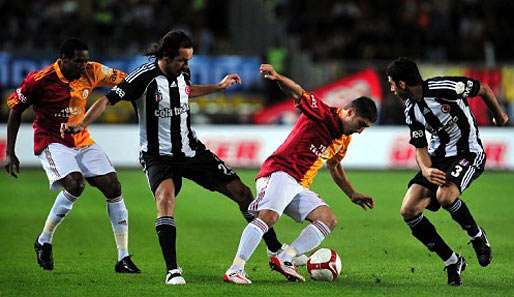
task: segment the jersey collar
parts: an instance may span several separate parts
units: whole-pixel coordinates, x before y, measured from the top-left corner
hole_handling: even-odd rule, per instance
[[[65,83],[69,83],[69,82],[62,73],[62,72],[60,68],[58,62],[59,62],[59,58],[53,65],[55,71],[58,77],[61,81]]]

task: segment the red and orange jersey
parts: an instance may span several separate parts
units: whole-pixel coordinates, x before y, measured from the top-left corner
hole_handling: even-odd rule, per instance
[[[16,90],[8,97],[8,105],[10,109],[33,107],[36,116],[33,123],[34,133],[34,153],[38,154],[51,143],[60,143],[70,147],[84,147],[94,143],[86,129],[77,134],[60,136],[60,128],[62,123],[76,123],[82,120],[86,111],[87,101],[94,88],[104,86],[113,86],[120,83],[126,75],[123,71],[110,68],[96,62],[88,62],[85,73],[78,79],[70,82],[63,75],[57,61],[41,70],[30,73]]]
[[[350,142],[351,142],[351,135],[343,135],[339,138],[335,139],[334,138],[332,142],[327,148],[309,168],[305,173],[300,181],[301,185],[307,188],[309,188],[317,174],[319,170],[328,160],[332,160],[336,162],[341,162],[345,156]]]
[[[332,159],[339,162],[344,158],[349,144],[351,140],[351,136],[342,134],[343,130],[342,123],[338,115],[339,109],[330,107],[310,93],[304,92],[297,106],[301,110],[302,114],[285,141],[263,164],[256,178],[272,175],[270,174],[277,171],[284,171],[296,179],[304,187],[309,188],[318,172],[325,162]]]

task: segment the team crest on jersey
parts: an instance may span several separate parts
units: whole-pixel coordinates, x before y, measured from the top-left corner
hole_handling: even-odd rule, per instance
[[[446,113],[450,112],[450,105],[446,104],[442,104],[444,105],[441,105],[441,111],[444,113]]]
[[[191,87],[188,85],[186,85],[185,89],[185,93],[189,96],[191,92]]]
[[[459,162],[459,166],[460,165],[464,167],[469,165],[469,161],[465,159],[461,159]]]
[[[84,89],[83,93],[82,94],[83,98],[86,99],[87,98],[89,94],[89,90],[88,89]]]
[[[160,102],[162,99],[162,95],[160,91],[158,90],[157,90],[154,95],[154,98],[156,102]]]

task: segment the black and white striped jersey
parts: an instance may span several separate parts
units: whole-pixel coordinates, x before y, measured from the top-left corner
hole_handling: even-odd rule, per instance
[[[123,82],[113,88],[106,96],[112,105],[121,100],[127,100],[132,101],[138,115],[139,124],[140,146],[141,151],[151,154],[165,155],[177,157],[195,157],[197,150],[204,150],[205,146],[198,140],[195,131],[191,129],[190,120],[189,95],[191,90],[189,73],[183,72],[176,78],[167,77],[159,68],[156,62],[151,62],[142,65],[127,76]]]
[[[406,122],[410,129],[410,143],[418,148],[427,147],[430,155],[435,158],[449,157],[464,153],[483,153],[483,148],[476,122],[467,102],[467,96],[477,96],[480,88],[480,82],[466,77],[434,77],[423,82],[423,95],[422,100],[418,101],[411,99],[406,100],[405,116]],[[428,145],[425,130],[431,134],[430,145]]]

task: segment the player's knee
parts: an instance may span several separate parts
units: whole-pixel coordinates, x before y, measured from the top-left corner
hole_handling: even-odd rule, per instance
[[[446,207],[450,205],[458,198],[458,194],[451,190],[452,189],[448,187],[442,188],[440,187],[437,192],[436,194],[436,198],[439,203],[442,207]]]
[[[163,211],[169,211],[174,209],[175,204],[175,200],[174,193],[169,189],[158,189],[155,194],[155,199],[156,205],[158,210]]]
[[[266,223],[270,228],[278,221],[279,217],[278,213],[274,212],[276,211],[268,210],[263,210],[259,212],[258,217],[260,219]]]
[[[337,224],[337,218],[333,212],[329,209],[328,208],[320,214],[318,220],[324,223],[330,230],[334,230]]]
[[[158,213],[163,214],[169,215],[169,214],[174,212],[175,206],[175,199],[173,198],[169,198],[165,199],[163,198],[161,199],[156,199],[156,206]]]
[[[110,179],[106,186],[104,191],[103,192],[108,202],[109,201],[117,198],[122,195],[121,194],[121,185],[118,179],[117,178],[114,178]]]
[[[400,215],[405,219],[413,218],[414,217],[418,214],[418,210],[413,207],[402,205],[402,206],[400,209]]]
[[[74,175],[67,176],[64,181],[63,186],[66,191],[72,195],[76,197],[79,197],[82,193],[85,187],[85,185],[84,178],[79,174],[72,174]]]
[[[233,180],[235,181],[229,183],[227,186],[228,191],[230,196],[236,201],[240,202],[245,202],[252,201],[253,197],[250,189],[239,180]]]
[[[337,217],[331,212],[324,215],[321,220],[330,230],[334,230],[337,224]]]
[[[242,185],[238,191],[238,194],[240,199],[237,200],[240,208],[242,210],[246,210],[249,208],[248,207],[253,200],[253,196],[251,191],[247,186],[243,185]]]

